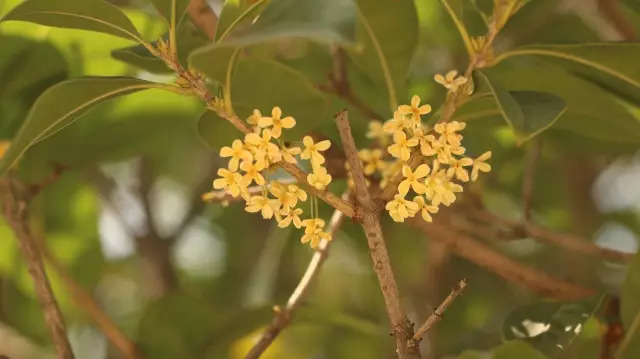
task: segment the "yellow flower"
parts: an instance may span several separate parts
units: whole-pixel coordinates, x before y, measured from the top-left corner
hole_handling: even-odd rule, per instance
[[[282,157],[285,161],[289,163],[295,164],[298,162],[295,158],[295,156],[300,154],[302,150],[298,147],[289,147],[283,146],[281,150]]]
[[[228,191],[233,197],[237,197],[240,195],[242,184],[242,176],[238,173],[223,168],[219,168],[217,174],[222,178],[218,178],[213,181],[213,185],[214,189],[224,189]]]
[[[252,213],[261,212],[263,218],[268,219],[272,218],[274,214],[274,205],[273,200],[265,196],[261,196],[257,195],[250,198],[245,209],[248,212]]]
[[[243,161],[240,166],[241,170],[245,171],[243,178],[243,185],[248,186],[254,181],[259,185],[265,185],[265,180],[260,172],[264,169],[264,163],[256,162],[255,164],[251,161]]]
[[[322,229],[325,225],[325,221],[321,218],[311,218],[302,221],[302,226],[306,227],[305,228],[305,234],[313,233],[314,232],[318,229]]]
[[[463,188],[458,184],[452,182],[446,177],[445,170],[442,170],[428,177],[425,182],[427,189],[425,192],[427,198],[432,201],[432,205],[437,206],[442,203],[447,206],[453,203],[456,199],[455,193],[462,192]]]
[[[398,107],[398,112],[404,115],[411,115],[412,120],[417,127],[421,121],[421,115],[425,115],[431,112],[432,109],[430,105],[426,104],[420,107],[420,100],[421,102],[420,96],[414,95],[411,100],[411,105],[402,105]]]
[[[448,123],[439,123],[434,126],[434,131],[440,134],[439,141],[443,143],[449,142],[448,143],[453,146],[460,146],[462,138],[462,135],[458,134],[457,131],[461,131],[466,127],[466,123],[457,121],[453,121]]]
[[[272,135],[274,138],[278,138],[281,136],[283,128],[288,129],[295,127],[296,122],[294,118],[290,116],[281,119],[282,113],[281,109],[277,106],[272,109],[272,117],[261,117],[258,122],[259,127],[264,128],[271,126]]]
[[[297,203],[298,199],[296,194],[287,191],[287,187],[283,184],[277,181],[271,181],[269,188],[270,193],[275,197],[278,204],[278,209],[281,205],[282,209],[281,213],[288,213],[290,209],[295,207]]]
[[[396,131],[393,135],[394,144],[388,147],[388,151],[392,156],[400,159],[406,162],[410,157],[410,151],[409,147],[413,147],[418,145],[419,139],[415,138],[407,139],[406,134],[402,131]]]
[[[255,155],[255,161],[263,163],[264,168],[266,168],[272,163],[279,162],[282,156],[277,145],[271,142],[272,135],[270,130],[264,129],[261,136],[255,133],[250,133],[245,136],[245,143],[255,147],[256,154]]]
[[[459,159],[452,157],[449,162],[450,167],[447,169],[446,173],[447,177],[452,178],[455,176],[457,179],[463,182],[469,182],[469,175],[468,171],[463,167],[473,165],[473,160],[467,157]]]
[[[399,111],[395,111],[392,119],[389,120],[384,123],[383,128],[384,131],[390,134],[394,134],[398,131],[401,131],[406,128],[411,128],[411,122],[403,115]]]
[[[386,165],[382,158],[383,154],[382,150],[378,149],[368,150],[370,149],[364,149],[359,152],[359,157],[364,163],[363,170],[365,175],[371,175],[378,171],[382,171]],[[345,164],[348,165],[348,163]]]
[[[416,213],[419,207],[416,203],[406,200],[403,195],[396,194],[393,200],[387,203],[385,207],[394,221],[399,222],[404,222],[405,219],[411,216],[410,213]]]
[[[491,158],[491,151],[488,151],[483,154],[474,160],[473,161],[473,166],[471,174],[471,177],[472,181],[476,181],[478,177],[478,171],[487,172],[491,171],[491,166],[485,162],[490,158]]]
[[[324,190],[331,181],[332,180],[332,176],[328,174],[326,168],[321,167],[314,168],[312,173],[307,176],[307,180],[309,184],[319,190]]]
[[[426,186],[419,181],[429,174],[430,170],[427,164],[422,164],[416,168],[414,173],[408,165],[404,165],[402,169],[402,173],[405,178],[398,186],[398,192],[404,197],[407,193],[411,187],[416,193],[421,194],[426,191]]]
[[[376,139],[384,147],[388,142],[388,134],[384,131],[382,122],[378,121],[370,121],[368,127],[368,132],[366,133],[366,137],[372,139]]]
[[[306,201],[307,199],[307,193],[296,185],[292,184],[289,184],[287,188],[287,192],[295,196],[298,200],[302,201]]]
[[[421,128],[414,130],[414,138],[418,138],[421,152],[424,156],[432,156],[437,153],[433,148],[431,144],[435,141],[435,137],[427,133],[425,129]]]
[[[258,125],[259,119],[263,117],[261,113],[258,109],[254,109],[252,115],[250,115],[247,119],[247,123],[248,123],[253,126],[254,132],[259,132],[260,130],[259,126]]]
[[[432,222],[431,212],[432,213],[436,213],[440,210],[439,209],[438,207],[434,205],[430,205],[425,202],[425,198],[422,196],[418,196],[414,197],[413,202],[417,204],[421,213],[423,219],[427,222]]]
[[[434,76],[434,80],[438,83],[442,85],[450,91],[455,92],[459,87],[467,82],[467,78],[462,76],[458,77],[458,72],[455,70],[451,70],[444,76],[437,74]]]
[[[299,216],[303,213],[303,209],[297,208],[282,214],[287,215],[279,221],[278,224],[279,227],[282,228],[288,227],[292,222],[296,228],[301,228],[302,224],[302,222]]]
[[[332,239],[331,235],[323,231],[325,223],[323,219],[317,218],[303,220],[301,225],[305,227],[305,234],[301,237],[301,242],[304,243],[310,242],[311,248],[316,248],[321,240],[331,241]]]
[[[231,147],[225,146],[220,149],[220,156],[224,158],[227,157],[231,157],[228,166],[230,170],[234,172],[238,170],[239,162],[241,160],[248,161],[252,161],[252,156],[245,146],[242,141],[238,140],[234,140]]]
[[[400,160],[398,160],[386,164],[384,169],[382,171],[381,175],[380,188],[384,188],[392,178],[394,178],[402,169],[404,162]]]
[[[432,142],[432,144],[437,156],[433,163],[433,171],[436,172],[440,168],[440,164],[448,164],[454,159],[453,155],[461,155],[465,153],[465,148],[460,146],[456,147],[452,146],[447,143],[443,143],[439,141]]]
[[[325,158],[323,156],[319,151],[326,151],[331,145],[330,140],[324,140],[314,144],[313,138],[309,136],[305,136],[303,139],[303,143],[305,147],[301,154],[301,159],[309,159],[313,167],[319,166],[325,162]]]

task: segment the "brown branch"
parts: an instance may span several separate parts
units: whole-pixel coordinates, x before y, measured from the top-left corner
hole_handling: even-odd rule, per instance
[[[462,279],[452,290],[448,296],[428,318],[422,326],[418,329],[414,335],[409,341],[408,346],[416,348],[413,350],[419,351],[419,344],[426,333],[440,320],[441,320],[443,315],[446,310],[451,304],[463,291],[467,285],[466,279]]]
[[[218,17],[205,0],[191,0],[187,8],[187,12],[193,22],[199,28],[211,39],[214,37],[218,23]]]
[[[624,40],[631,41],[637,41],[638,39],[635,29],[625,16],[621,11],[618,2],[620,0],[598,0],[598,7],[603,16],[616,30],[620,34]]]
[[[367,187],[361,161],[358,156],[358,151],[352,135],[347,112],[343,110],[336,115],[335,119],[354,183],[358,208],[364,212],[362,216],[362,226],[366,235],[376,274],[381,288],[392,327],[392,331],[396,338],[397,350],[400,358],[420,358],[419,351],[411,350],[407,344],[413,333],[413,329],[406,316],[401,306],[399,294],[380,224],[380,214],[374,204]]]
[[[44,318],[52,339],[59,359],[73,359],[74,355],[67,336],[65,322],[52,290],[36,243],[31,233],[28,223],[27,203],[25,199],[27,195],[25,188],[16,180],[6,177],[0,181],[0,202],[2,202],[2,212],[7,222],[14,232],[18,241],[21,252],[27,264],[28,270],[34,281],[36,295],[44,314]]]
[[[129,339],[112,321],[89,292],[78,283],[61,263],[48,250],[45,246],[44,241],[40,239],[40,248],[44,257],[51,266],[67,288],[73,300],[81,309],[85,311],[113,346],[122,354],[124,358],[133,359],[146,359],[134,342]]]
[[[294,313],[307,293],[312,282],[314,281],[327,257],[329,248],[331,241],[322,240],[319,244],[302,278],[288,300],[285,308],[283,309],[276,307],[274,317],[269,325],[262,334],[259,341],[254,345],[244,359],[254,359],[259,358],[272,343],[283,329],[291,322]],[[343,221],[344,217],[342,212],[335,210],[329,223],[328,230],[333,238]],[[342,197],[346,199],[346,194]]]
[[[628,262],[633,258],[634,254],[621,252],[613,249],[603,248],[584,238],[568,234],[561,234],[529,222],[522,222],[500,217],[484,210],[480,210],[470,213],[475,217],[486,222],[505,227],[522,233],[526,236],[532,237],[544,242],[558,246],[574,252],[590,255],[599,256],[608,260],[623,262]]]
[[[523,197],[523,219],[528,222],[531,217],[531,202],[533,193],[534,185],[535,168],[540,154],[541,147],[539,139],[536,139],[529,150],[527,156],[522,189]]]
[[[454,230],[435,223],[430,224],[419,218],[410,218],[408,223],[428,235],[430,239],[440,241],[446,244],[451,251],[475,264],[484,268],[511,282],[525,287],[540,295],[562,300],[573,300],[583,298],[593,294],[592,290],[577,285],[562,281],[540,271],[526,266],[518,262],[508,258],[468,236]]]

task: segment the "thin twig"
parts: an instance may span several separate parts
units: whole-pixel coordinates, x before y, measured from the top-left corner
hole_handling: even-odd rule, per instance
[[[535,168],[539,158],[541,147],[539,139],[535,139],[532,144],[532,145],[527,154],[526,165],[524,175],[522,191],[523,195],[523,216],[525,221],[530,221],[531,215],[531,202],[533,193],[534,185]]]
[[[419,328],[415,333],[413,337],[409,341],[409,346],[417,348],[414,350],[419,350],[418,346],[425,334],[440,320],[441,320],[446,310],[451,304],[463,291],[467,287],[466,279],[463,279],[455,286],[447,297]]]
[[[344,109],[336,115],[335,119],[354,183],[358,208],[363,211],[362,218],[362,226],[366,235],[376,274],[382,291],[393,332],[396,338],[397,350],[400,358],[420,358],[419,352],[410,349],[407,344],[413,334],[413,330],[401,305],[398,290],[380,224],[380,213],[376,208],[368,190],[361,162],[358,156],[358,151],[352,135],[347,113]]]
[[[218,22],[218,17],[208,4],[206,0],[191,0],[187,8],[188,14],[193,22],[211,39],[213,39],[217,28]]]
[[[603,248],[584,238],[568,234],[564,234],[558,233],[530,222],[521,222],[501,217],[484,210],[471,211],[471,215],[483,221],[517,231],[521,231],[524,235],[579,253],[599,256],[608,260],[623,262],[628,262],[633,258],[634,254],[621,252],[613,249]]]
[[[468,260],[473,263],[488,270],[509,281],[527,288],[540,295],[562,300],[574,300],[586,297],[593,294],[593,290],[560,280],[538,270],[526,266],[518,262],[508,258],[474,239],[455,230],[436,223],[428,223],[420,218],[410,218],[408,223],[428,235],[430,239],[444,242],[453,253]]]
[[[263,332],[258,342],[254,345],[244,359],[255,359],[260,357],[276,338],[279,334],[290,322],[294,313],[306,295],[309,289],[311,284],[317,276],[328,255],[328,252],[331,241],[322,240],[319,244],[303,276],[288,300],[284,309],[275,307],[275,315],[268,327]],[[335,210],[329,223],[328,230],[333,238],[343,222],[344,216],[342,212]],[[347,193],[342,197],[347,199]]]
[[[2,211],[7,222],[16,235],[22,254],[27,264],[28,270],[34,281],[36,295],[44,314],[44,318],[52,339],[59,359],[75,359],[67,336],[65,322],[52,290],[42,262],[41,256],[28,224],[27,201],[27,193],[23,186],[11,177],[0,180],[0,202],[2,202]]]

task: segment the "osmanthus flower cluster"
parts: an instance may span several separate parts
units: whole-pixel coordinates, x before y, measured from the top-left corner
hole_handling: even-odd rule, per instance
[[[463,191],[462,183],[477,180],[479,172],[489,172],[491,168],[486,162],[491,156],[490,150],[475,158],[465,156],[466,149],[462,145],[463,137],[460,133],[467,124],[455,121],[437,123],[431,128],[422,122],[422,116],[429,114],[432,110],[430,105],[421,105],[419,96],[413,96],[410,105],[400,105],[394,113],[393,118],[383,123],[375,121],[371,123],[366,137],[375,139],[380,148],[360,150],[359,154],[366,175],[370,178],[377,177],[381,189],[400,172],[404,178],[398,186],[394,199],[386,203],[386,209],[394,221],[400,222],[419,213],[426,222],[432,222],[431,214],[438,212],[440,205],[450,206],[456,199],[456,194]],[[467,79],[463,77],[458,77],[456,70],[448,72],[446,76],[436,75],[435,80],[447,88],[451,95],[462,89]],[[421,156],[420,164],[413,170],[407,163],[413,153]]]
[[[329,140],[316,142],[309,136],[304,137],[302,142],[305,148],[286,146],[282,139],[283,131],[294,127],[297,121],[291,116],[283,117],[280,107],[274,107],[270,116],[264,116],[256,109],[246,121],[253,126],[254,132],[245,135],[243,140],[237,139],[229,146],[221,148],[220,157],[229,158],[228,168],[220,168],[217,173],[219,177],[213,181],[213,188],[228,192],[232,197],[241,197],[246,203],[245,211],[252,213],[260,213],[264,219],[275,219],[281,228],[292,225],[298,228],[304,228],[304,234],[300,240],[304,243],[309,242],[312,248],[316,247],[321,240],[331,240],[331,235],[324,230],[325,223],[323,219],[317,217],[317,199],[311,197],[311,218],[302,219],[304,212],[300,205],[309,198],[306,192],[296,184],[284,183],[278,180],[268,180],[269,175],[279,161],[285,161],[293,164],[297,163],[297,156],[310,162],[312,171],[307,177],[308,184],[322,191],[333,180],[324,166],[325,160],[322,152],[327,150],[331,144]],[[248,188],[255,183],[256,187]]]

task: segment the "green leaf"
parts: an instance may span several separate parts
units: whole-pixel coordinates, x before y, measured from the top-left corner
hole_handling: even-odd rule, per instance
[[[48,43],[35,41],[21,37],[0,35],[0,42],[2,45],[0,48],[0,96],[3,96],[18,92],[35,84],[45,81],[59,80],[66,77],[68,69],[66,61],[62,55],[55,47]],[[47,59],[47,61],[42,61],[42,59]]]
[[[74,79],[62,82],[50,88],[42,94],[34,104],[21,128],[13,139],[11,145],[0,162],[0,176],[4,174],[12,164],[18,160],[30,146],[62,129],[90,110],[97,104],[116,97],[142,90],[152,88],[161,88],[163,85],[137,79],[124,77],[89,77]]]
[[[473,350],[466,350],[457,356],[457,359],[482,359],[487,358],[485,354],[481,352]]]
[[[640,357],[640,254],[637,254],[633,259],[629,265],[624,283],[622,287],[620,300],[621,308],[621,317],[625,331],[625,337],[619,349],[620,359],[630,359]]]
[[[134,46],[115,50],[110,53],[112,57],[119,60],[149,72],[156,73],[173,73],[163,61],[150,53],[146,47],[141,45]],[[205,35],[194,25],[189,21],[183,21],[177,32],[177,39],[179,60],[183,64],[187,64],[189,54],[194,50],[207,44],[208,41]],[[167,41],[168,39],[168,34],[162,37]],[[158,41],[151,44],[155,47]]]
[[[187,8],[189,4],[190,0],[149,0],[158,11],[165,20],[170,27],[173,22],[177,28],[184,17]]]
[[[497,84],[489,79],[486,74],[480,71],[475,71],[476,83],[476,92],[481,93],[488,92],[494,97],[501,113],[516,135],[520,144],[527,141],[548,128],[554,124],[566,109],[566,105],[563,99],[555,95],[543,92],[533,91],[507,91],[503,89]]]
[[[234,110],[242,118],[249,116],[254,109],[258,109],[264,114],[270,114],[273,107],[277,106],[281,107],[284,116],[292,116],[296,119],[297,123],[293,129],[284,131],[285,140],[290,137],[297,138],[311,129],[325,116],[328,102],[323,93],[318,90],[305,78],[298,72],[275,61],[262,59],[239,59],[231,78],[231,97]],[[239,138],[236,130],[231,131],[229,126],[224,119],[220,119],[214,114],[206,114],[200,120],[198,124],[200,135],[208,145],[217,148],[223,145],[228,145],[233,138]],[[207,76],[220,82],[224,81],[225,74],[221,72],[217,64],[195,62],[194,65]]]
[[[640,43],[610,43],[601,43],[566,45],[541,45],[524,47],[505,52],[497,56],[493,62],[495,64],[512,57],[528,55],[540,56],[552,60],[556,60],[563,66],[605,87],[611,91],[620,94],[640,103],[640,68],[637,64],[637,60],[640,56]]]
[[[412,1],[399,1],[387,2],[381,1],[357,0],[358,11],[357,44],[355,49],[350,51],[350,55],[356,65],[373,80],[380,90],[388,93],[389,108],[391,112],[395,111],[400,101],[404,101],[408,97],[406,93],[406,81],[410,65],[418,40],[418,22],[415,6]]]
[[[492,359],[512,359],[516,358],[521,359],[547,359],[544,355],[533,348],[527,344],[521,341],[514,340],[506,342],[494,349]]]
[[[593,297],[584,300],[568,303],[545,302],[533,304],[518,308],[510,313],[507,317],[502,328],[503,337],[507,340],[521,340],[527,343],[537,350],[550,356],[554,356],[564,350],[577,337],[586,321],[596,312],[602,302],[602,297]]]
[[[121,37],[143,43],[142,37],[126,15],[116,7],[102,0],[27,0],[16,7],[3,17],[0,21],[14,20],[31,22],[47,26],[78,29],[101,32]]]
[[[247,0],[226,0],[221,11],[219,20],[214,39],[216,43],[227,37],[230,32],[239,25],[248,20],[255,17],[264,7],[263,6],[266,2],[266,0],[259,0],[255,1]]]
[[[466,50],[470,56],[473,52],[469,34],[463,20],[464,6],[460,0],[441,0],[442,3],[450,17],[463,40]]]

